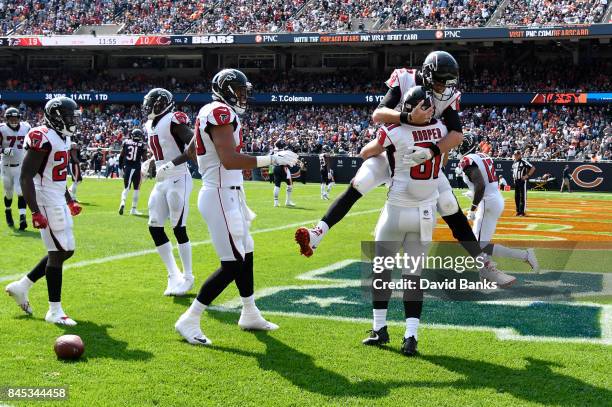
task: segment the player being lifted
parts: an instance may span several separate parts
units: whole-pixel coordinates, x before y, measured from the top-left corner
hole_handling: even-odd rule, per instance
[[[186,113],[174,110],[175,105],[173,96],[167,89],[155,88],[148,92],[143,101],[144,114],[148,119],[145,126],[148,138],[148,145],[154,157],[157,170],[156,182],[148,200],[149,222],[149,230],[161,258],[167,269],[168,281],[164,295],[184,295],[193,287],[194,279],[192,272],[192,250],[186,228],[189,205],[189,198],[192,188],[192,178],[185,163],[180,157],[193,136]],[[164,230],[165,221],[169,219],[178,243],[178,249],[183,268],[183,274],[179,269],[174,258],[172,246]]]
[[[18,109],[11,107],[6,110],[4,117],[6,122],[0,125],[0,143],[2,154],[2,171],[4,191],[5,217],[8,226],[13,228],[14,224],[11,208],[14,194],[17,194],[17,204],[19,212],[19,230],[24,230],[27,228],[26,213],[26,203],[23,196],[19,180],[22,162],[24,157],[24,143],[25,137],[30,129],[30,125],[26,122],[21,120],[21,116]]]
[[[69,151],[71,144],[70,137],[75,134],[80,113],[77,105],[71,98],[59,97],[50,100],[44,107],[44,125],[31,129],[25,139],[25,154],[20,180],[25,199],[32,213],[32,225],[39,230],[48,253],[23,279],[7,285],[6,291],[12,296],[23,311],[31,315],[32,311],[28,298],[29,289],[42,277],[46,277],[48,291],[49,309],[45,317],[46,322],[72,326],[77,323],[67,316],[61,305],[62,279],[63,263],[74,254],[75,244],[72,228],[73,224],[71,217],[81,213],[81,207],[73,201],[66,188],[66,182],[68,173]]]
[[[467,184],[472,197],[472,204],[467,216],[468,220],[474,221],[472,229],[482,248],[491,253],[493,257],[502,257],[518,259],[527,262],[535,272],[539,272],[539,265],[533,249],[519,249],[509,248],[499,244],[491,244],[498,219],[502,215],[504,207],[504,201],[499,188],[494,163],[491,157],[481,152],[475,153],[477,142],[476,138],[470,133],[466,133],[459,150],[462,157],[456,169],[456,175],[463,175],[463,180]],[[493,247],[487,249],[489,245]]]
[[[377,123],[422,125],[429,122],[430,118],[442,119],[448,130],[448,134],[436,144],[428,147],[413,146],[414,152],[408,154],[405,159],[415,165],[420,165],[458,146],[463,141],[462,126],[458,114],[460,94],[457,90],[459,67],[455,59],[445,51],[435,51],[427,55],[420,72],[407,69],[396,69],[387,82],[389,90],[373,114],[373,120]],[[328,231],[345,216],[357,200],[374,188],[389,181],[389,165],[385,154],[366,159],[353,179],[349,188],[334,201],[323,218],[313,229],[299,228],[294,235],[302,254],[310,256]],[[438,185],[439,191],[437,210],[450,228],[455,239],[461,243],[472,257],[484,256],[485,269],[481,276],[486,275],[488,280],[497,283],[501,288],[515,283],[515,278],[496,269],[495,265],[482,251],[473,233],[465,215],[460,208],[445,174],[441,171]],[[406,91],[416,85],[421,85],[433,95],[432,106],[424,110],[422,103],[409,113],[400,110],[400,103]]]
[[[417,259],[427,255],[436,222],[435,214],[442,161],[442,157],[438,156],[421,166],[413,166],[404,160],[403,156],[409,153],[413,147],[423,143],[436,145],[447,133],[447,128],[440,120],[432,119],[430,123],[423,125],[394,124],[381,127],[376,140],[368,144],[362,151],[364,158],[376,156],[386,151],[387,155],[392,183],[389,189],[386,203],[378,221],[375,231],[375,256],[394,256],[402,251],[412,258]],[[417,353],[417,331],[422,310],[423,294],[418,282],[421,271],[421,262],[416,262],[420,265],[415,270],[403,270],[402,279],[415,281],[417,288],[404,290],[404,308],[406,327],[401,350],[404,355],[411,356]],[[362,341],[367,345],[379,345],[389,342],[386,319],[391,291],[386,289],[373,290],[373,326],[369,337]],[[429,105],[429,97],[420,85],[407,90],[402,112],[410,112],[422,101]],[[379,278],[387,282],[392,281],[391,270],[383,270]]]
[[[213,102],[202,107],[196,118],[195,141],[199,171],[202,176],[203,184],[198,196],[198,208],[207,224],[212,241],[221,262],[220,267],[207,278],[189,309],[181,315],[175,325],[177,332],[193,345],[212,345],[211,341],[201,332],[200,321],[202,312],[232,281],[236,283],[243,305],[238,325],[243,329],[256,330],[275,330],[278,326],[265,320],[256,306],[254,296],[253,257],[254,243],[248,229],[255,215],[248,207],[245,199],[242,170],[270,166],[294,166],[297,161],[297,155],[290,151],[278,151],[266,156],[256,157],[242,154],[242,130],[240,117],[245,111],[251,87],[245,75],[237,69],[224,69],[216,74],[212,81]]]
[[[124,141],[119,158],[119,166],[123,169],[124,187],[121,196],[121,201],[118,214],[123,215],[126,201],[131,184],[134,190],[130,215],[142,215],[137,209],[141,179],[141,164],[144,160],[146,153],[146,146],[143,140],[145,134],[139,129],[133,129],[130,134],[130,138]]]
[[[329,192],[330,192],[334,182],[333,169],[331,169],[331,161],[330,157],[328,153],[321,153],[319,156],[320,164],[321,186],[321,199],[329,200]]]

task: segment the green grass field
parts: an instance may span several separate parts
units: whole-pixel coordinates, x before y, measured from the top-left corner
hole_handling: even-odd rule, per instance
[[[331,232],[312,258],[300,257],[292,236],[297,225],[316,223],[330,203],[319,199],[319,185],[296,185],[294,196],[297,208],[272,208],[272,186],[267,183],[246,183],[248,204],[258,215],[252,227],[255,243],[255,283],[261,309],[282,328],[269,334],[242,332],[237,325],[238,313],[216,310],[205,312],[201,326],[215,344],[209,348],[196,348],[185,343],[173,330],[174,322],[192,301],[195,292],[184,298],[162,297],[167,275],[148,234],[146,217],[118,216],[117,211],[122,182],[86,179],[78,191],[85,210],[75,220],[76,254],[65,266],[63,290],[63,307],[80,325],[66,329],[43,322],[47,308],[46,285],[43,279],[30,291],[34,317],[24,316],[8,295],[0,301],[0,386],[69,386],[69,399],[61,404],[77,406],[326,405],[420,405],[443,406],[486,405],[544,405],[577,406],[612,405],[612,361],[610,304],[610,298],[594,294],[584,306],[539,303],[532,306],[472,303],[459,306],[426,304],[419,339],[420,357],[408,359],[398,352],[403,332],[400,303],[392,303],[391,344],[378,350],[360,345],[371,325],[369,305],[360,301],[351,281],[357,281],[350,259],[359,259],[361,240],[370,240],[387,190],[379,188],[356,204],[349,216]],[[37,231],[31,229],[22,233],[8,230],[3,220],[0,224],[0,279],[2,286],[27,272],[45,253]],[[194,183],[188,225],[197,287],[219,264],[196,204],[199,182]],[[588,271],[609,272],[609,252],[559,254],[553,250],[538,249],[543,269],[555,269],[555,260],[561,256],[579,285],[590,278]],[[87,345],[84,358],[76,362],[58,362],[52,349],[55,338],[65,333],[79,334]],[[233,285],[215,302],[227,308],[234,307],[238,292]],[[583,197],[609,203],[611,196],[600,194],[571,194],[572,199]],[[140,209],[144,211],[152,182],[143,185]],[[532,194],[543,198],[566,199],[556,193]],[[24,401],[0,400],[0,405],[28,405]],[[332,198],[345,188],[336,185]],[[515,271],[527,271],[522,264]]]

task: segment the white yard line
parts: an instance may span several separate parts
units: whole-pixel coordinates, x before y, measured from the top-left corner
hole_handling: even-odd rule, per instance
[[[79,268],[92,265],[101,264],[124,259],[157,253],[156,249],[146,249],[137,251],[124,253],[110,256],[67,264],[63,269],[68,269]],[[318,218],[276,227],[259,229],[251,231],[251,235],[253,235],[289,229],[318,222],[321,218]],[[346,217],[351,217],[380,212],[381,209],[371,209],[347,214]],[[196,246],[210,244],[212,240],[208,239],[203,241],[198,241],[192,242],[192,246]]]

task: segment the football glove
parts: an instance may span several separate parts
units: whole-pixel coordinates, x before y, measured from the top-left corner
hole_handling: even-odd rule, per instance
[[[77,202],[73,201],[72,201],[67,204],[71,214],[73,217],[78,215],[81,213],[82,209],[82,208]]]
[[[173,162],[169,161],[163,165],[158,168],[157,167],[156,178],[158,180],[162,180],[167,176],[168,172],[169,171],[176,167],[175,166]]]
[[[462,168],[460,166],[456,166],[458,167],[455,167],[455,173],[456,177],[458,177],[462,176],[463,172]]]
[[[294,166],[297,162],[298,158],[297,154],[291,151],[287,150],[275,152],[270,156],[272,165],[279,166],[285,165],[288,166]]]
[[[47,227],[48,225],[48,221],[46,217],[39,212],[35,212],[33,213],[32,214],[32,224],[34,228],[39,229],[43,229]]]
[[[424,162],[433,158],[433,153],[431,149],[417,146],[414,146],[409,149],[409,151],[403,155],[402,160],[405,166],[411,167],[422,164]]]
[[[473,221],[475,220],[475,211],[469,210],[466,216],[468,220]]]

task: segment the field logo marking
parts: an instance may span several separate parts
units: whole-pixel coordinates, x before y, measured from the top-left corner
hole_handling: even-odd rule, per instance
[[[612,345],[612,305],[574,302],[552,302],[508,300],[480,302],[458,301],[452,302],[426,297],[423,315],[424,326],[432,328],[492,332],[501,340],[586,343]],[[267,314],[363,323],[371,322],[371,302],[364,297],[361,278],[363,272],[360,260],[348,259],[298,275],[295,285],[262,288],[255,293],[259,308]],[[547,287],[555,284],[567,287],[573,286],[582,296],[600,293],[610,281],[601,281],[601,276],[596,274],[550,271],[538,275],[523,273],[516,274],[527,284]],[[400,302],[391,300],[388,316],[390,325],[404,326],[403,309]],[[239,312],[242,300],[238,297],[212,308],[223,311]]]

